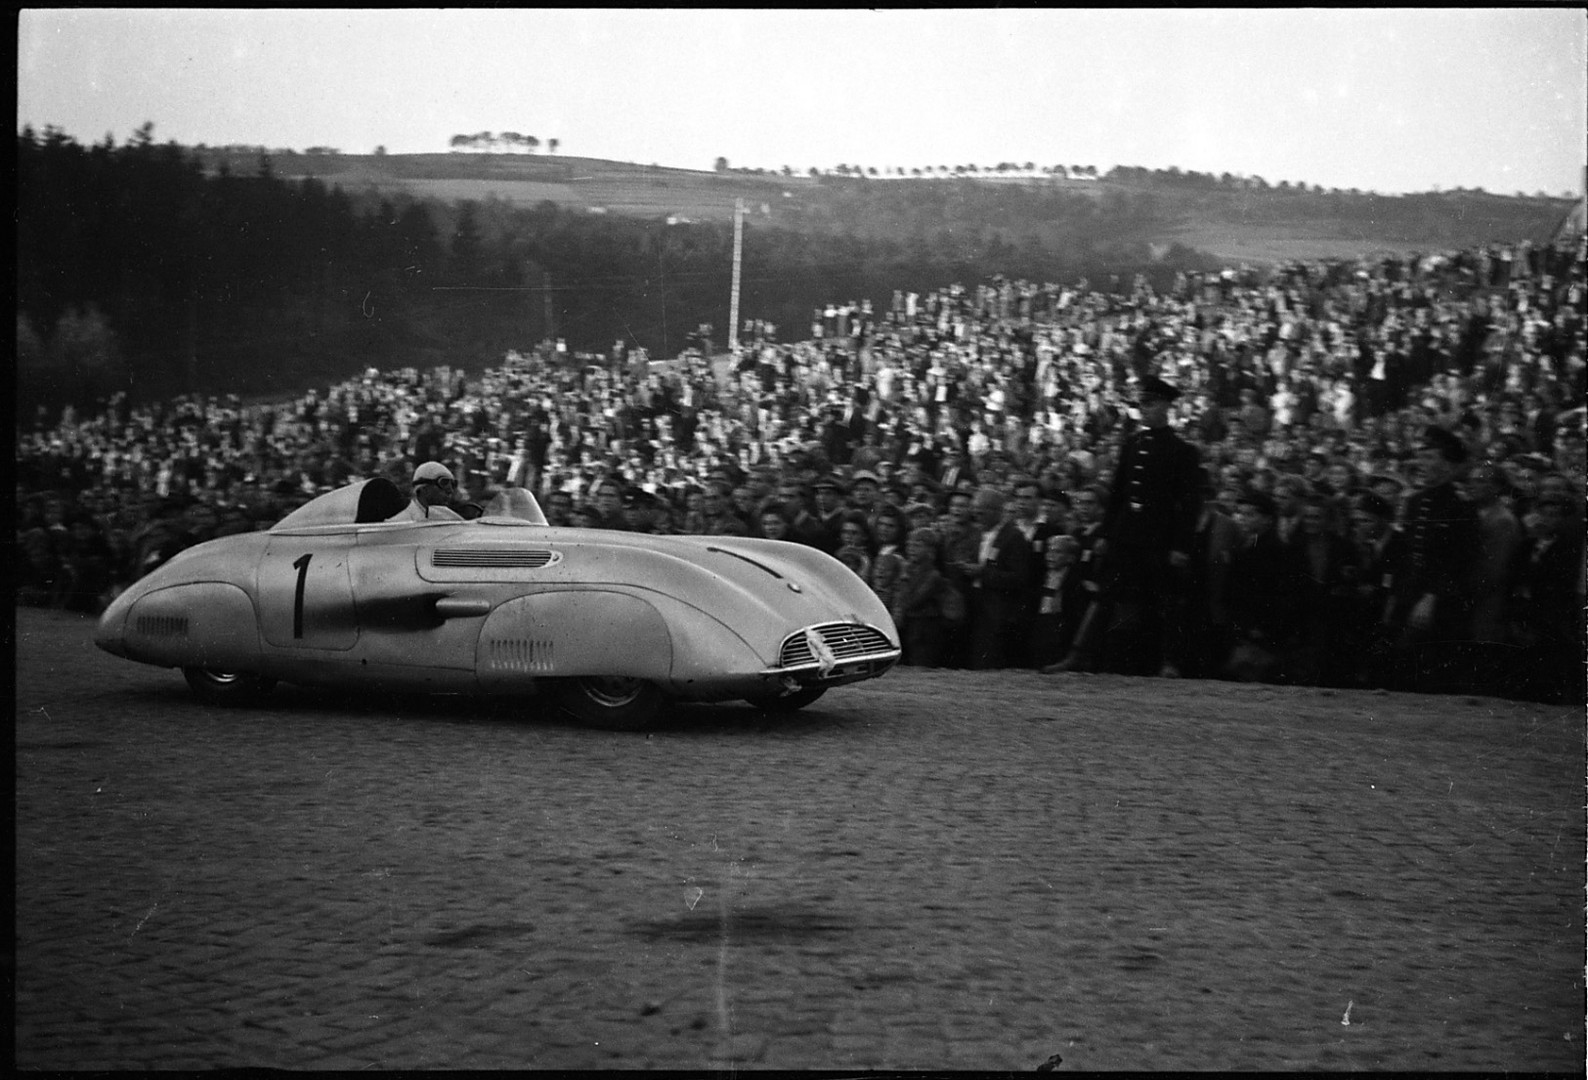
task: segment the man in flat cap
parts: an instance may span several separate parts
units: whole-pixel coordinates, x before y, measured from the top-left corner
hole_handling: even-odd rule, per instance
[[[1180,664],[1173,652],[1183,605],[1184,571],[1188,564],[1201,505],[1199,453],[1169,427],[1169,412],[1180,391],[1158,377],[1149,374],[1141,380],[1138,397],[1142,425],[1124,441],[1105,507],[1102,532],[1103,581],[1113,607],[1109,638],[1103,645],[1107,665],[1122,672],[1178,677]]]
[[[844,486],[833,476],[824,476],[817,479],[813,485],[816,504],[816,528],[810,531],[815,540],[814,546],[833,555],[841,544],[841,530],[844,517],[848,509],[844,501],[846,493]]]
[[[1455,481],[1468,453],[1458,436],[1436,424],[1425,428],[1417,457],[1423,483],[1406,501],[1403,523],[1405,547],[1402,563],[1396,574],[1390,623],[1403,653],[1402,685],[1396,688],[1429,692],[1449,691],[1460,688],[1459,653],[1470,636],[1467,578],[1477,551],[1477,524],[1475,508],[1457,492]]]

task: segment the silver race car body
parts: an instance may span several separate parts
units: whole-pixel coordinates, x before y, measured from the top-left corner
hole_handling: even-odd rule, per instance
[[[886,608],[863,582],[834,558],[801,544],[733,537],[671,536],[550,527],[529,492],[511,488],[474,521],[392,521],[408,502],[390,481],[376,478],[323,494],[266,531],[222,538],[187,549],[127,589],[102,615],[95,639],[100,648],[135,661],[183,669],[195,690],[215,700],[253,699],[275,682],[458,693],[513,694],[550,689],[563,707],[599,727],[641,727],[668,700],[747,700],[767,708],[798,708],[833,687],[882,675],[900,658],[897,632]]]

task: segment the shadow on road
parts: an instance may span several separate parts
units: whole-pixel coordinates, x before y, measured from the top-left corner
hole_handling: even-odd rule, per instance
[[[205,712],[229,720],[271,716],[288,717],[330,712],[346,717],[368,717],[374,720],[399,718],[405,721],[425,720],[457,724],[505,724],[577,729],[584,726],[541,697],[482,697],[460,694],[424,694],[360,691],[279,684],[261,704],[218,707],[199,702],[181,680],[118,690],[115,696],[123,706],[143,705],[183,717]],[[847,720],[840,714],[817,705],[795,713],[769,713],[741,701],[718,703],[676,703],[666,708],[657,722],[638,734],[661,737],[798,735],[845,727]],[[612,738],[635,737],[621,733],[610,733]]]

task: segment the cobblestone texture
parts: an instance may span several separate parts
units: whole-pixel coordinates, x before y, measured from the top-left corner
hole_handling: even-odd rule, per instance
[[[120,662],[91,647],[92,622],[63,613],[17,611],[15,1059],[21,1069],[315,1068],[1030,1069],[1059,1052],[1065,1069],[1583,1071],[1584,719],[1572,711],[1511,702],[1023,673],[907,672],[835,692],[801,715],[773,718],[733,705],[681,708],[648,737],[598,733],[505,706],[458,699],[368,699],[280,688],[268,709],[224,711],[198,705],[177,673]]]

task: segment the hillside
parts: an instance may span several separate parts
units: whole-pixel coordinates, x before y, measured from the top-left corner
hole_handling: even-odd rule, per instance
[[[1199,184],[1174,172],[1093,179],[995,175],[928,179],[788,176],[739,170],[713,172],[576,157],[462,152],[412,155],[271,154],[271,169],[282,179],[314,177],[359,199],[410,197],[452,203],[463,199],[528,207],[544,202],[591,213],[706,222],[730,222],[737,199],[744,199],[751,222],[806,231],[849,232],[871,236],[907,233],[911,225],[900,221],[923,188],[950,189],[955,203],[1008,202],[1012,187],[1037,195],[1085,195],[1098,200],[1151,196],[1156,210],[1142,237],[1160,248],[1176,242],[1224,261],[1263,264],[1297,258],[1349,257],[1377,252],[1445,250],[1493,242],[1545,241],[1574,200],[1536,196],[1503,196],[1474,191],[1387,196],[1356,192],[1250,188]],[[210,171],[225,163],[235,174],[257,170],[259,155],[205,149],[198,154]],[[1043,234],[1037,220],[1007,214],[999,227],[1012,241]]]
[[[562,339],[575,354],[606,355],[616,344],[670,358],[691,341],[723,342],[733,291],[735,201],[746,204],[739,315],[802,336],[814,311],[838,297],[886,304],[892,295],[1003,276],[1045,282],[1146,280],[1166,289],[1179,273],[1294,259],[1440,250],[1548,237],[1575,203],[1566,199],[1499,197],[1473,191],[1391,197],[1121,166],[1100,177],[1072,166],[1061,177],[1006,165],[973,174],[969,165],[926,178],[860,177],[855,166],[817,177],[726,170],[710,172],[555,156],[453,154],[364,156],[182,147],[141,138],[125,146],[84,146],[60,132],[22,131],[17,141],[17,408],[74,398],[86,403],[117,388],[143,399],[184,389],[264,392],[363,369],[487,364],[536,342]]]

